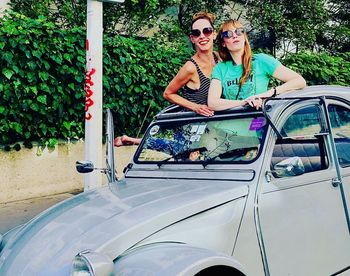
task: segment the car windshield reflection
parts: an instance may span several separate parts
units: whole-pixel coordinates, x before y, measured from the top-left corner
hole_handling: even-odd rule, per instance
[[[264,116],[252,116],[216,119],[210,118],[206,118],[191,121],[187,120],[172,122],[161,122],[151,125],[146,134],[135,156],[135,163],[155,163],[159,165],[166,163],[201,163],[204,165],[211,163],[250,163],[255,160],[262,146],[267,126]]]

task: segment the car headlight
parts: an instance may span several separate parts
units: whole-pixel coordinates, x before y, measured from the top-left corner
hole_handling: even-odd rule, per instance
[[[111,275],[113,268],[113,262],[108,256],[95,252],[88,250],[86,250],[79,253],[74,257],[72,265],[72,271],[71,276],[102,276]]]

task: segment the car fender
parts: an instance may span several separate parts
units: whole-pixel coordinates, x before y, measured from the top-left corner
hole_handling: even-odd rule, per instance
[[[245,275],[243,266],[231,256],[218,252],[181,243],[172,243],[158,243],[146,245],[133,249],[118,257],[114,262],[114,266],[113,275],[169,275],[167,276],[176,275],[188,276],[193,275],[207,275],[220,273],[220,275]]]
[[[14,238],[15,238],[16,234],[22,229],[25,224],[21,224],[19,225],[14,227],[9,230],[3,235],[0,243],[0,252],[1,252],[3,248],[4,248],[8,241],[9,241]]]

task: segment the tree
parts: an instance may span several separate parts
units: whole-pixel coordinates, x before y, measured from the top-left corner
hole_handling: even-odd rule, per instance
[[[48,18],[58,26],[65,28],[80,26],[84,26],[86,21],[86,1],[80,0],[65,1],[57,0],[43,0],[39,1],[33,0],[28,0],[24,1],[20,0],[10,0],[9,5],[12,11],[20,13],[30,18],[38,18],[39,15],[44,16]]]
[[[285,0],[219,0],[215,1],[209,0],[127,0],[122,4],[104,3],[104,33],[143,36],[149,35],[151,30],[152,34],[164,41],[181,41],[189,33],[192,14],[201,10],[212,12],[218,16],[217,22],[230,18],[242,19],[245,24],[254,48],[266,48],[275,56],[277,49],[283,56],[288,52],[298,52],[303,50],[339,52],[349,51],[350,47],[350,21],[349,23],[350,4],[349,0],[301,0],[297,1]],[[36,18],[42,14],[59,27],[64,28],[70,28],[76,26],[84,26],[86,22],[86,0],[73,0],[69,1],[55,0],[10,0],[9,4],[12,9],[29,17]]]
[[[331,1],[327,1],[326,9],[327,9],[329,16],[329,20],[325,24],[324,32],[322,32],[317,35],[316,42],[320,47],[320,49],[324,49],[328,51],[335,52],[350,52],[350,2],[347,0],[333,0]]]
[[[144,22],[152,23],[152,18],[159,13],[162,13],[169,5],[173,5],[177,0],[127,0],[122,4],[104,3],[104,28],[105,32],[113,32],[118,29],[122,32],[131,33],[144,27],[145,26]],[[14,12],[18,12],[31,18],[36,18],[40,15],[44,16],[61,28],[69,28],[77,26],[84,26],[86,23],[86,0],[73,0],[69,1],[55,0],[44,0],[40,1],[34,0],[29,0],[25,1],[19,0],[10,0],[9,5]]]
[[[255,34],[255,44],[266,48],[270,50],[272,54],[276,55],[276,49],[282,50],[282,56],[288,52],[298,52],[302,50],[306,50],[319,51],[326,50],[330,52],[340,52],[349,51],[350,47],[349,43],[350,31],[349,19],[350,7],[350,2],[347,0],[301,0],[297,1],[283,0],[249,0],[245,1],[240,1],[247,5],[247,20],[252,24],[252,30]]]
[[[247,4],[249,7],[247,11],[247,19],[251,22],[252,26],[258,37],[268,41],[265,45],[271,52],[272,54],[276,55],[276,49],[282,49],[284,53],[293,50],[297,52],[302,49],[314,49],[316,40],[316,35],[324,30],[324,22],[328,21],[327,13],[325,9],[325,0],[302,0],[298,1],[282,0],[278,1],[274,0],[248,0]]]
[[[217,1],[205,0],[200,1],[192,0],[127,0],[122,4],[104,3],[104,28],[105,32],[133,35],[138,32],[147,30],[155,27],[159,25],[166,31],[175,32],[183,32],[188,33],[189,24],[193,13],[203,10],[210,11],[216,13],[225,14],[223,7],[229,0],[221,0]],[[40,1],[34,0],[29,0],[25,1],[19,0],[10,0],[9,5],[13,11],[21,13],[31,18],[37,18],[40,14],[46,17],[62,28],[69,28],[73,26],[84,26],[86,21],[86,0],[74,0],[70,1],[52,0],[44,0]],[[170,24],[172,28],[164,28]]]

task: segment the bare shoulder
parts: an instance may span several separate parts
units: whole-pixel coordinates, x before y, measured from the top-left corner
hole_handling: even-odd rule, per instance
[[[196,72],[196,68],[194,64],[192,63],[194,62],[188,61],[187,61],[180,70],[184,72],[182,73],[190,74],[194,74]]]

